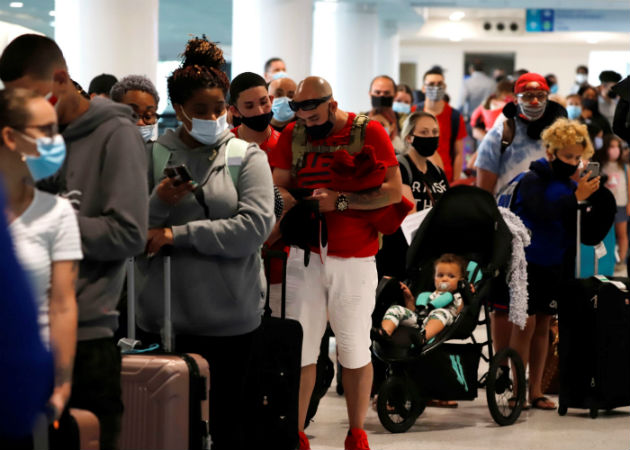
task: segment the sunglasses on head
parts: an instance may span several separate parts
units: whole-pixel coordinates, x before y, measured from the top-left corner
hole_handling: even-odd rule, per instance
[[[306,100],[301,102],[289,101],[289,106],[292,111],[296,112],[300,110],[307,111],[313,110],[323,103],[330,99],[333,95],[329,95],[318,99],[312,99]]]

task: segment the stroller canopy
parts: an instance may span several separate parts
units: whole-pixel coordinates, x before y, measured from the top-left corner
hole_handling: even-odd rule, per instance
[[[444,253],[454,253],[475,261],[480,265],[485,273],[490,273],[494,276],[506,271],[511,257],[511,234],[501,215],[494,198],[491,194],[479,188],[470,186],[455,186],[446,192],[427,215],[415,235],[407,252],[407,273],[412,274],[425,267]]]

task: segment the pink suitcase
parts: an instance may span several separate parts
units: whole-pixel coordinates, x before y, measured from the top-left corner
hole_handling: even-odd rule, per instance
[[[70,408],[70,415],[73,417],[77,424],[79,429],[79,434],[80,450],[99,450],[100,446],[100,426],[98,418],[92,412],[82,409]]]
[[[177,354],[169,353],[172,349],[170,307],[170,256],[164,257],[165,290],[165,334],[163,342],[165,353],[123,354],[121,378],[124,409],[120,445],[121,450],[129,450],[162,449],[166,450],[209,449],[208,420],[209,365],[204,358],[196,354]],[[133,270],[133,260],[129,260],[127,273],[128,281],[128,334],[130,339],[134,340],[135,313],[134,308],[135,292]]]

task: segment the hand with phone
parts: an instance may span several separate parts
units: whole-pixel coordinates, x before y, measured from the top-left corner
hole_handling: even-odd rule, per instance
[[[157,187],[157,196],[165,203],[172,206],[176,205],[180,200],[194,190],[197,186],[185,165],[182,165],[174,167],[167,167],[163,170],[166,177]]]
[[[598,162],[589,162],[585,170],[580,173],[580,177],[578,181],[578,185],[575,194],[578,201],[584,201],[600,188],[600,178],[599,174],[600,166]]]

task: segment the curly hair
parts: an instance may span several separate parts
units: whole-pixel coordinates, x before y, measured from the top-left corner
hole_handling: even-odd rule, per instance
[[[123,78],[112,86],[110,93],[109,93],[111,100],[120,103],[127,92],[132,90],[146,92],[154,98],[156,105],[159,104],[159,95],[153,83],[147,77],[140,75],[130,75]]]
[[[548,153],[555,154],[559,150],[574,144],[581,144],[584,150],[582,156],[585,158],[590,158],[594,152],[593,146],[589,137],[587,126],[575,120],[570,120],[566,118],[559,118],[542,132],[541,139]]]
[[[195,90],[208,88],[220,88],[226,96],[230,85],[228,78],[222,68],[225,63],[222,50],[213,42],[208,41],[205,35],[189,40],[184,51],[181,67],[175,70],[167,80],[167,85],[170,99],[172,104],[182,104],[192,97]]]

